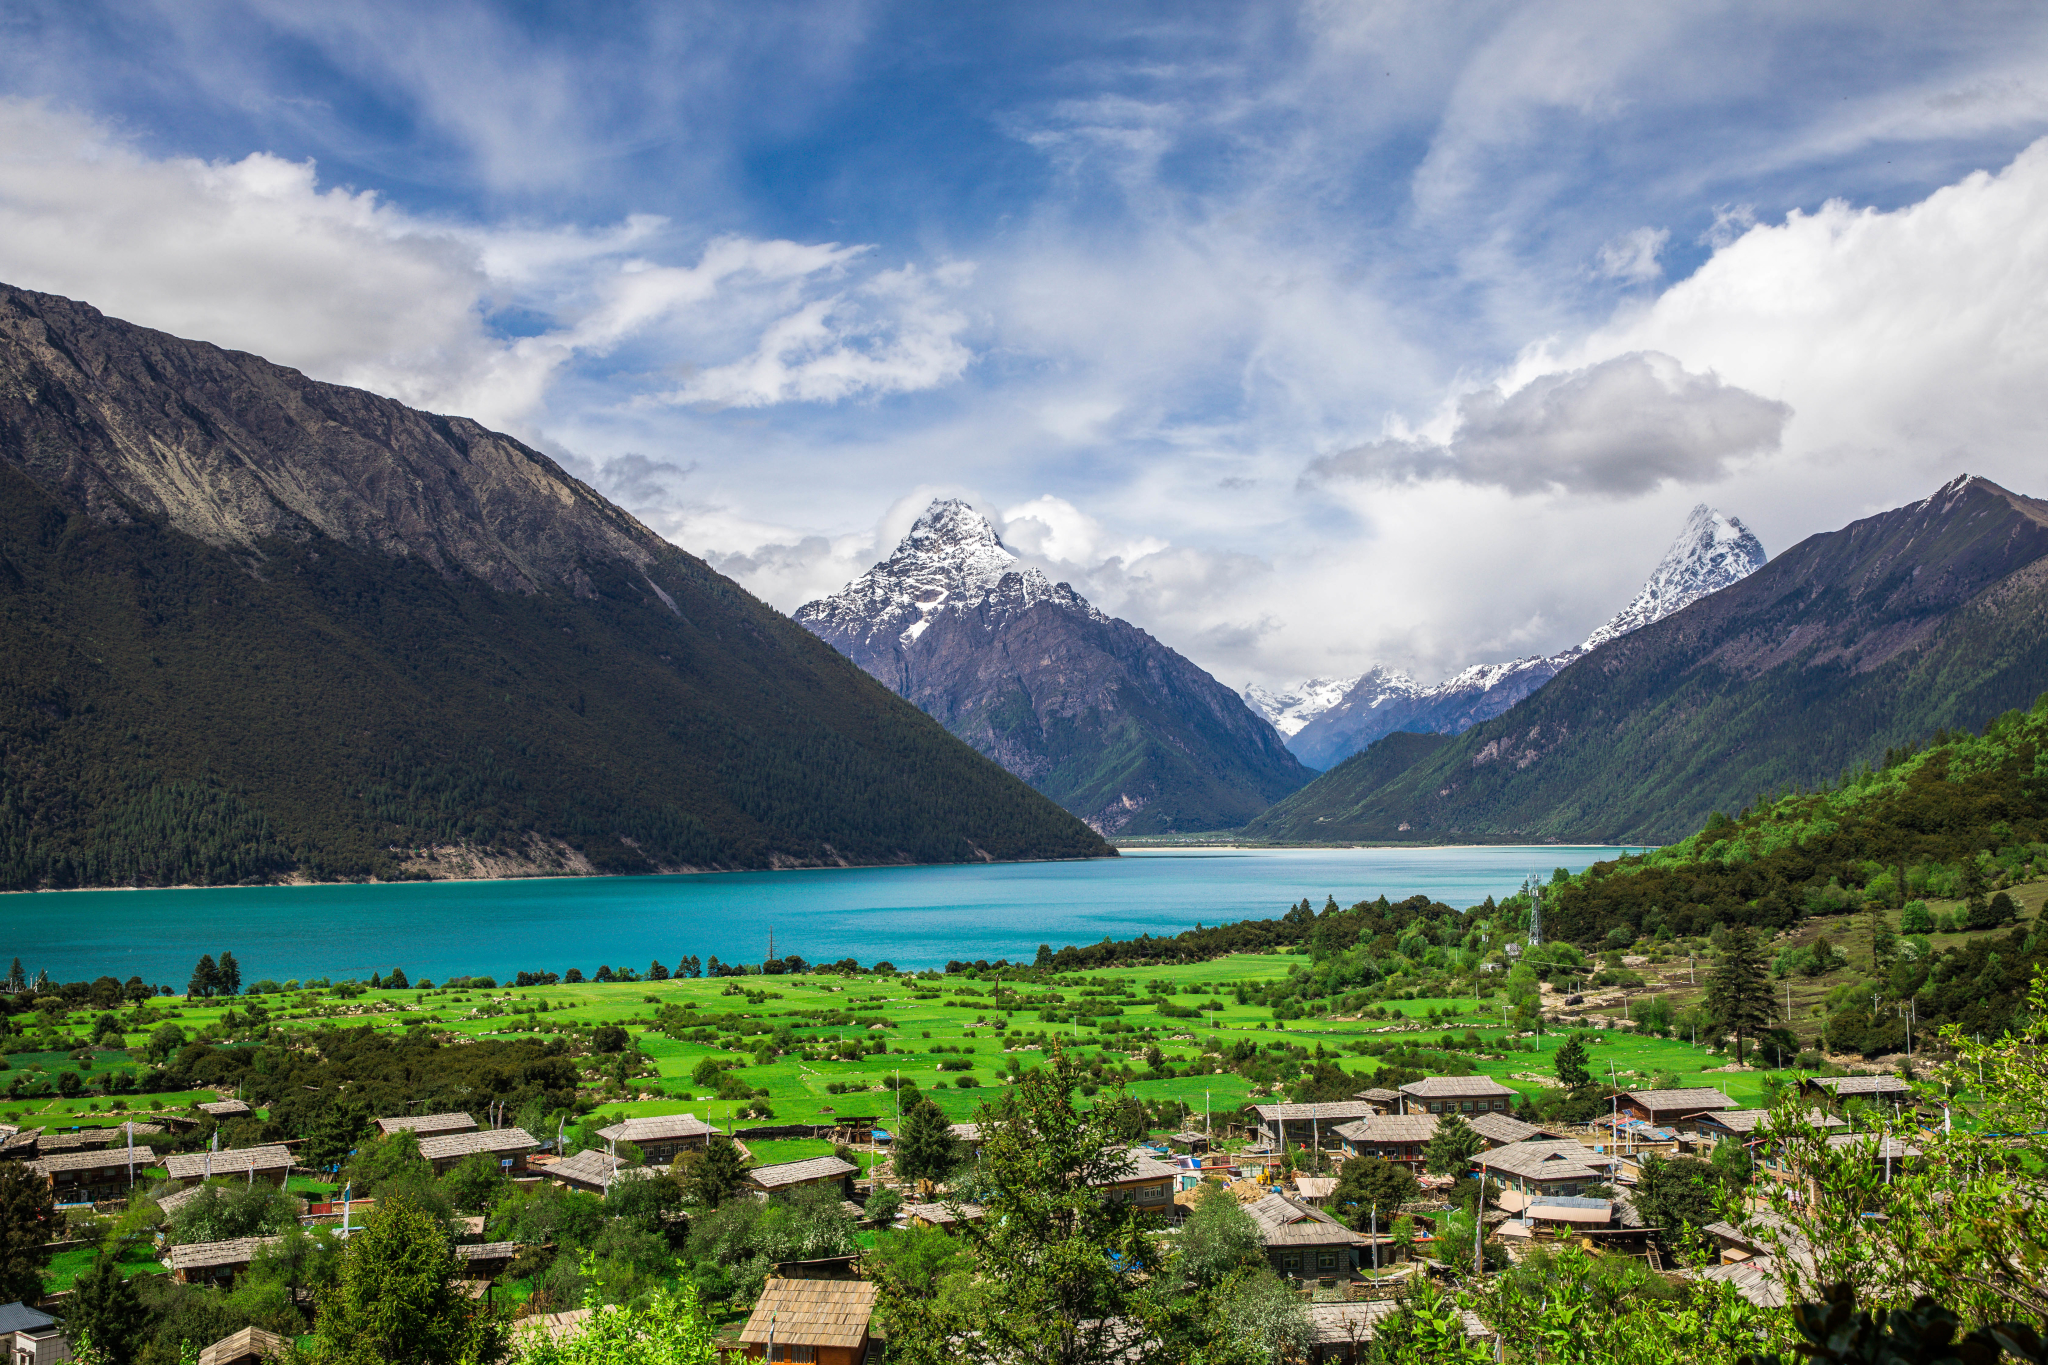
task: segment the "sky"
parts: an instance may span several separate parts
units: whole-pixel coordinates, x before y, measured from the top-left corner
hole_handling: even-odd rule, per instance
[[[12,0],[0,10],[0,279],[513,432],[783,611],[836,589],[886,553],[934,496],[969,498],[1022,554],[1237,687],[1401,667],[1427,683],[1469,664],[1571,646],[1631,597],[1696,502],[1738,515],[1773,553],[1971,473],[2041,496],[2048,350],[2048,9],[2032,4],[1120,3],[398,3],[394,0]]]

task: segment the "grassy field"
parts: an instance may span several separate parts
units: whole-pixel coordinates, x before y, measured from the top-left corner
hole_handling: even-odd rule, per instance
[[[453,1036],[512,1037],[623,1024],[659,1074],[634,1080],[629,1093],[590,1091],[604,1116],[690,1111],[724,1126],[826,1122],[870,1114],[892,1127],[897,1098],[883,1083],[901,1075],[957,1120],[966,1120],[1016,1072],[1038,1065],[1056,1042],[1086,1061],[1131,1074],[1129,1093],[1149,1101],[1177,1101],[1197,1124],[1204,1110],[1224,1115],[1259,1097],[1246,1077],[1227,1073],[1166,1075],[1149,1071],[1144,1052],[1155,1044],[1175,1071],[1197,1061],[1212,1041],[1285,1042],[1333,1057],[1366,1086],[1379,1063],[1346,1050],[1361,1039],[1429,1045],[1446,1031],[1459,1039],[1471,1029],[1484,1041],[1476,1069],[1529,1096],[1547,1087],[1558,1037],[1546,1034],[1532,1051],[1503,1051],[1499,998],[1388,1001],[1396,1019],[1312,1018],[1276,1022],[1267,1008],[1236,1003],[1232,987],[1284,975],[1301,956],[1238,955],[1181,967],[1073,974],[999,995],[998,983],[967,978],[780,976],[484,989],[369,991],[344,999],[329,991],[263,997],[269,1027],[290,1029],[332,1024],[392,1029],[427,1027]],[[1741,1105],[1759,1103],[1765,1075],[1682,1040],[1598,1029],[1598,1016],[1624,1011],[1620,992],[1591,992],[1578,1012],[1592,1029],[1591,1066],[1601,1079],[1643,1085],[1655,1077],[1722,1089]],[[151,1101],[178,1108],[211,1095],[186,1092],[127,1101],[90,1097],[7,1102],[0,1113],[9,1122],[66,1126],[149,1117]],[[135,1049],[164,1021],[217,1034],[229,1009],[246,1021],[249,999],[196,1003],[169,996],[121,1016]],[[765,1095],[770,1118],[737,1118],[742,1101],[718,1098],[690,1078],[706,1057],[733,1064],[732,1077]],[[1868,952],[1866,923],[1824,919],[1801,926],[1800,941],[1825,933],[1854,960]],[[1665,991],[1680,1005],[1697,996],[1682,955],[1644,969],[1649,991]],[[770,1140],[750,1144],[763,1161],[792,1160],[829,1151],[823,1142]],[[703,1023],[670,1038],[652,1026],[668,1005]],[[1793,981],[1794,1014],[1830,987],[1825,978]],[[1070,1022],[1076,1003],[1121,1009],[1119,1015]],[[1159,999],[1203,1008],[1195,1019],[1165,1017]],[[1039,1009],[1056,990],[1062,1022],[1042,1021]],[[763,1038],[779,1040],[781,1056],[756,1057]],[[2025,888],[2033,905],[2048,888]]]

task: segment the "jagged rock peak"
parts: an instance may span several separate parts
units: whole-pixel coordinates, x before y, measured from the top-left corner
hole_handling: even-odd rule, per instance
[[[891,638],[904,647],[916,642],[937,615],[948,609],[986,608],[1010,616],[1044,600],[1100,618],[1101,614],[1065,584],[1054,584],[1041,570],[1025,565],[1001,540],[993,525],[965,500],[937,499],[923,512],[890,555],[837,593],[799,607],[794,618],[844,649],[858,641],[873,646]]]
[[[1674,542],[1635,598],[1579,646],[1585,652],[1654,622],[1750,575],[1769,559],[1759,540],[1740,520],[1703,503],[1695,506]]]

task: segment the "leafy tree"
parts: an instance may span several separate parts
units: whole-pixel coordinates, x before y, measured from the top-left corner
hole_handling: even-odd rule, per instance
[[[206,1184],[197,1195],[179,1206],[171,1220],[167,1235],[171,1244],[179,1245],[221,1241],[280,1233],[296,1225],[297,1201],[269,1183],[239,1183],[230,1179]]]
[[[1411,1282],[1395,1310],[1376,1325],[1368,1353],[1361,1358],[1375,1362],[1399,1363],[1428,1362],[1432,1365],[1451,1365],[1455,1362],[1485,1362],[1491,1354],[1468,1334],[1463,1314],[1465,1305],[1459,1298],[1443,1290],[1425,1276]]]
[[[411,1130],[401,1130],[387,1134],[381,1134],[360,1145],[343,1170],[344,1179],[353,1186],[357,1197],[371,1196],[381,1199],[385,1190],[432,1180],[431,1166],[420,1153],[418,1134]]]
[[[123,994],[128,1001],[134,1004],[139,1004],[152,998],[155,993],[152,987],[145,983],[139,975],[132,975],[123,985]]]
[[[592,1037],[592,1047],[595,1052],[606,1054],[620,1053],[628,1046],[629,1036],[624,1026],[616,1024],[602,1024],[594,1031]]]
[[[60,1225],[49,1182],[19,1162],[0,1163],[0,1302],[36,1302],[42,1293],[42,1271],[50,1257],[45,1245],[54,1238]]]
[[[506,1327],[494,1310],[469,1298],[457,1286],[460,1267],[443,1227],[430,1210],[404,1198],[380,1202],[365,1229],[345,1242],[334,1284],[321,1294],[317,1328],[310,1354],[315,1361],[352,1365],[393,1362],[399,1365],[446,1365],[497,1359],[507,1343]]]
[[[894,1164],[899,1177],[910,1180],[942,1181],[951,1174],[958,1161],[957,1147],[949,1130],[950,1125],[942,1111],[927,1097],[920,1096],[906,1111],[894,1147]]]
[[[366,1135],[370,1115],[367,1106],[352,1096],[345,1095],[326,1106],[315,1120],[303,1130],[304,1141],[298,1157],[301,1163],[314,1169],[325,1170],[345,1163]]]
[[[1424,1148],[1424,1168],[1434,1175],[1464,1176],[1470,1170],[1472,1158],[1485,1149],[1485,1142],[1460,1115],[1447,1113],[1440,1117],[1434,1132]]]
[[[724,1134],[713,1134],[703,1152],[685,1154],[685,1187],[694,1201],[714,1210],[745,1185],[747,1167],[738,1147]]]
[[[1047,1064],[1029,1072],[979,1113],[988,1216],[958,1233],[970,1243],[982,1295],[979,1311],[916,1296],[902,1281],[884,1278],[880,1296],[892,1335],[891,1346],[907,1364],[1031,1361],[1054,1365],[1116,1360],[1142,1362],[1154,1357],[1156,1337],[1147,1325],[1154,1312],[1140,1277],[1128,1272],[1159,1260],[1147,1217],[1103,1189],[1130,1170],[1132,1159],[1109,1121],[1123,1096],[1084,1110],[1072,1103],[1083,1072],[1057,1044]]]
[[[122,1275],[112,1253],[101,1252],[90,1269],[78,1278],[64,1306],[65,1328],[74,1345],[88,1344],[90,1356],[112,1365],[129,1365],[144,1335],[148,1317],[135,1287]]]
[[[1354,1229],[1365,1230],[1376,1224],[1382,1228],[1388,1227],[1404,1204],[1419,1197],[1421,1192],[1419,1183],[1407,1165],[1364,1156],[1348,1159],[1341,1168],[1329,1205],[1330,1211],[1347,1220]]]
[[[238,964],[232,953],[224,951],[219,957],[216,972],[216,984],[219,995],[236,996],[241,992],[241,976]]]
[[[1575,1091],[1583,1089],[1591,1084],[1592,1077],[1588,1067],[1587,1049],[1582,1036],[1577,1033],[1572,1033],[1554,1055],[1554,1068],[1556,1076],[1568,1090]]]
[[[512,1365],[709,1365],[719,1358],[714,1323],[701,1305],[695,1284],[685,1282],[679,1289],[656,1289],[643,1305],[632,1308],[591,1302],[592,1316],[559,1340],[542,1330],[523,1330],[513,1333]]]
[[[497,1159],[486,1153],[474,1153],[440,1177],[440,1184],[452,1204],[464,1213],[479,1213],[494,1205],[511,1186]]]
[[[867,1220],[879,1227],[890,1227],[901,1210],[905,1201],[895,1188],[883,1187],[875,1190],[867,1200],[864,1210]]]
[[[1753,931],[1746,924],[1731,931],[1710,975],[1706,995],[1706,1006],[1717,1027],[1735,1034],[1737,1064],[1743,1061],[1745,1037],[1765,1027],[1772,1017],[1772,1002],[1767,963]]]
[[[1233,1276],[1264,1264],[1264,1248],[1258,1226],[1235,1196],[1220,1182],[1203,1182],[1177,1243],[1176,1267],[1196,1288],[1207,1291]]]
[[[1652,1153],[1645,1158],[1632,1201],[1648,1227],[1663,1229],[1667,1240],[1676,1243],[1684,1231],[1694,1232],[1721,1217],[1721,1204],[1726,1188],[1720,1171],[1715,1166],[1695,1158],[1681,1157],[1665,1160]]]
[[[211,955],[203,955],[194,969],[187,990],[188,999],[209,999],[218,991],[220,983],[219,971]]]
[[[700,1060],[690,1075],[693,1084],[699,1087],[716,1087],[726,1072],[715,1057],[707,1056]]]
[[[1873,901],[1872,916],[1872,949],[1873,969],[1880,974],[1887,973],[1898,958],[1898,939],[1883,908]]]

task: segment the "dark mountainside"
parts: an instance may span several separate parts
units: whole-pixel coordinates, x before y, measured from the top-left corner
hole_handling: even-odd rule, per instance
[[[1091,831],[896,699],[815,639],[516,440],[232,352],[122,323],[69,300],[0,286],[0,886],[92,885],[723,868],[1097,856],[1110,851]]]
[[[942,500],[930,507],[893,555],[840,593],[799,608],[796,619],[969,743],[1107,835],[1215,830],[1239,827],[1311,776],[1236,693],[1137,627],[1096,610],[1065,584],[1052,584],[1037,569],[1021,568],[987,522],[964,503]]]
[[[1697,828],[1711,810],[1744,807],[1760,792],[1813,785],[1944,727],[1974,727],[2048,689],[2048,504],[1964,476],[1925,500],[1806,540],[1742,581],[1584,655],[1517,707],[1433,751],[1405,747],[1406,766],[1370,748],[1275,807],[1245,832],[1273,839],[1523,839],[1670,842]]]

